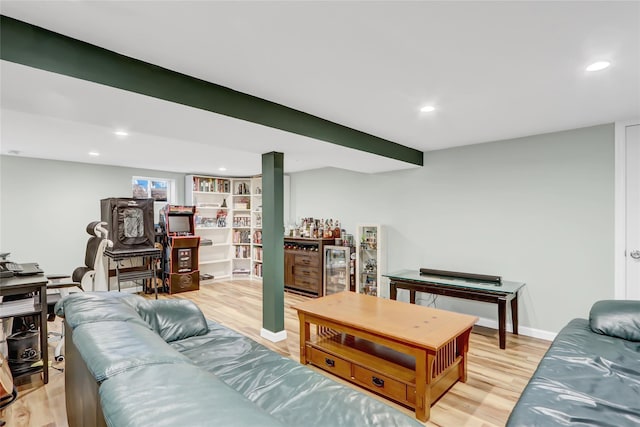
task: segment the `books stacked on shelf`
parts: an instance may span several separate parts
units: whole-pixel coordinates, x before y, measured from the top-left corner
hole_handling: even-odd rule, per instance
[[[251,256],[251,250],[250,246],[235,246],[235,258],[238,259],[249,259]]]
[[[194,215],[195,227],[198,228],[206,228],[217,227],[219,226],[216,219],[212,217],[208,217],[200,216],[196,215],[195,217]]]
[[[243,210],[249,210],[250,208],[250,199],[247,197],[238,197],[234,199],[233,207],[234,209]]]
[[[233,235],[233,243],[236,244],[246,244],[250,243],[250,230],[234,230]]]
[[[251,225],[251,220],[250,216],[246,215],[234,215],[233,220],[233,227],[250,227]]]
[[[239,195],[249,195],[250,193],[249,184],[246,182],[237,182],[236,185],[234,194]]]
[[[262,244],[262,231],[260,230],[256,230],[253,235],[253,243],[256,244]]]
[[[254,260],[258,261],[262,261],[263,249],[260,247],[256,247],[254,250]]]
[[[250,274],[250,270],[245,268],[236,268],[231,272],[235,275],[248,275]]]
[[[254,267],[254,276],[261,277],[262,277],[262,264],[255,264]]]
[[[204,192],[230,193],[230,181],[227,179],[214,178],[202,177],[195,176],[193,179],[193,191]]]

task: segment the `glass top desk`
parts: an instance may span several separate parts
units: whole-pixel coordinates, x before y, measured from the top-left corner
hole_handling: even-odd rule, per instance
[[[497,283],[486,281],[422,274],[416,270],[404,270],[382,275],[390,279],[390,299],[395,300],[397,296],[397,289],[407,289],[410,293],[410,303],[415,304],[415,292],[422,292],[445,296],[498,304],[499,345],[502,350],[506,347],[506,304],[510,301],[512,318],[512,329],[514,334],[518,335],[518,291],[526,284],[521,282],[503,281]]]

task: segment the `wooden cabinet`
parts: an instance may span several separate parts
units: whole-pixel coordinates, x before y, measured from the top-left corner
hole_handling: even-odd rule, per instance
[[[323,254],[325,245],[330,245],[334,243],[334,239],[293,238],[284,237],[285,252],[284,256],[285,262],[285,287],[290,290],[313,296],[323,296]]]

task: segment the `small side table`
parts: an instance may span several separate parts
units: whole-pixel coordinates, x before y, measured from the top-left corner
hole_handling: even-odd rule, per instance
[[[156,300],[158,297],[158,288],[156,278],[156,260],[160,259],[162,255],[162,250],[155,248],[143,248],[145,249],[123,250],[114,251],[110,250],[105,250],[104,255],[115,262],[116,278],[119,293],[121,290],[121,282],[151,279],[153,284]],[[142,257],[144,265],[146,260],[150,261],[146,265],[149,267],[145,270],[140,270],[120,272],[120,260]],[[110,290],[110,284],[107,289]]]
[[[25,276],[5,278],[0,279],[0,294],[4,296],[30,293],[32,292],[38,294],[31,298],[27,298],[14,301],[0,303],[0,319],[31,315],[38,315],[40,320],[39,330],[40,336],[40,347],[42,366],[32,368],[19,374],[14,375],[14,378],[25,375],[30,375],[40,371],[43,373],[43,383],[47,384],[49,379],[48,356],[47,307],[47,294],[46,292],[48,280],[43,274],[39,274],[31,276]]]

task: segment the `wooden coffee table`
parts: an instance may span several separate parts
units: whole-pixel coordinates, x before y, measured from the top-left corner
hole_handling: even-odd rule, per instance
[[[415,410],[417,419],[424,421],[429,419],[431,405],[459,380],[466,383],[467,375],[467,355],[470,331],[478,318],[422,306],[346,291],[304,302],[293,307],[298,311],[300,326],[300,363],[305,364],[309,363]],[[311,335],[311,324],[318,325],[318,333]]]

